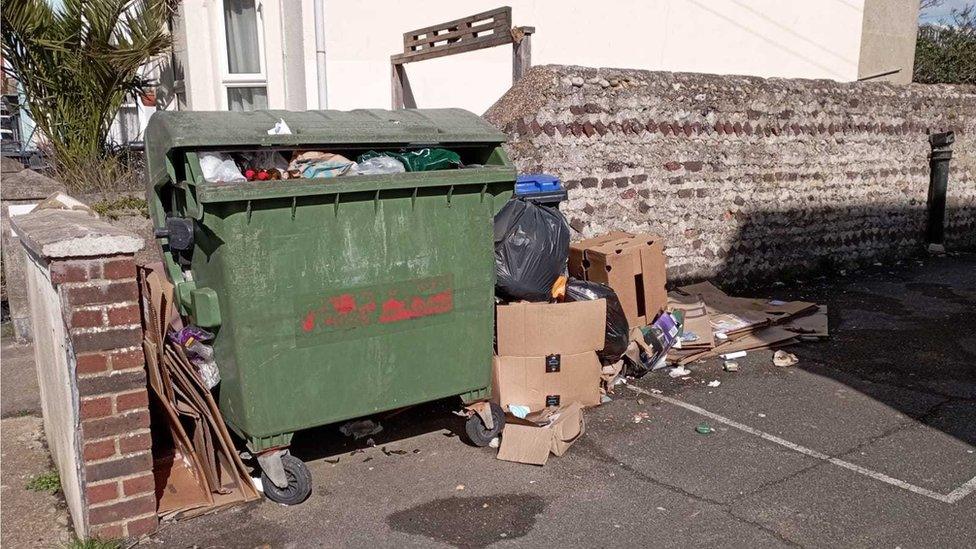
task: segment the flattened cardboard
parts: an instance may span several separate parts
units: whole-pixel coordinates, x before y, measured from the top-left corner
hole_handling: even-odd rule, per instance
[[[809,315],[793,318],[784,326],[789,330],[797,333],[805,337],[825,338],[829,336],[828,327],[827,305],[820,305],[817,312]]]
[[[571,244],[568,267],[571,276],[582,279],[605,284],[614,289],[631,326],[644,326],[652,322],[658,313],[664,310],[667,303],[666,282],[666,266],[662,237],[647,233],[635,234],[612,232]]]
[[[556,353],[569,355],[602,350],[605,340],[606,318],[606,299],[549,304],[521,302],[496,306],[497,346],[498,356],[539,357]]]
[[[585,433],[585,424],[581,406],[577,403],[555,409],[550,408],[528,416],[523,420],[510,418],[504,429],[497,458],[503,460],[538,465],[545,465],[550,453],[559,456],[564,455],[568,448]]]
[[[700,299],[669,295],[669,302],[668,309],[672,311],[681,311],[683,315],[683,334],[694,333],[698,338],[693,341],[682,341],[681,349],[710,349],[715,345],[714,336],[707,309],[704,302]]]
[[[595,352],[589,351],[584,353],[558,356],[558,371],[554,371],[547,357],[528,357],[496,356],[493,360],[493,384],[492,399],[507,410],[509,404],[524,405],[534,412],[552,406],[565,406],[575,402],[583,406],[595,406],[601,403],[600,383],[602,371],[601,364]]]

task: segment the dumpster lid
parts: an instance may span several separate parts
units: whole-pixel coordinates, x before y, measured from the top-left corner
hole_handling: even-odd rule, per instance
[[[165,157],[174,149],[190,150],[251,147],[295,147],[326,148],[330,145],[396,145],[435,146],[439,144],[481,144],[497,146],[506,140],[506,136],[480,117],[464,109],[407,109],[401,110],[362,109],[349,111],[326,110],[312,111],[290,111],[278,110],[239,112],[215,111],[159,111],[152,116],[145,132],[147,162],[153,186],[167,180]],[[292,131],[290,135],[270,135],[266,133],[282,118]]]

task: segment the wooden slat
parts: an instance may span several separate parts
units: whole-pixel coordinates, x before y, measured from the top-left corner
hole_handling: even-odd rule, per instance
[[[401,64],[425,60],[450,55],[478,50],[512,43],[512,38],[510,33],[501,33],[457,42],[450,45],[426,49],[412,53],[393,55],[390,60],[394,64]]]
[[[404,44],[403,53],[391,57],[391,62],[395,65],[428,59],[512,43],[511,26],[511,7],[503,7],[452,21],[404,33]]]
[[[510,27],[511,17],[511,8],[506,6],[451,21],[430,26],[403,33],[405,47],[410,41],[417,39],[421,35],[432,33],[441,30],[446,30],[466,26],[470,27],[472,23],[475,23],[486,19],[503,20],[508,21]],[[404,53],[410,52],[405,48]]]
[[[484,36],[488,31],[492,31],[496,33],[509,31],[511,25],[506,21],[500,21],[496,20],[487,22],[479,25],[475,25],[464,27],[458,27],[457,30],[452,30],[436,34],[431,33],[419,38],[404,42],[404,53],[410,53],[423,48],[440,47],[468,38],[476,38],[480,35]],[[446,42],[448,43],[435,45],[440,42]]]

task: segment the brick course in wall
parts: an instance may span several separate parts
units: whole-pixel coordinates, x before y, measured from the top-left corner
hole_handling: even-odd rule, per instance
[[[580,238],[612,230],[651,231],[665,236],[671,279],[715,277],[736,281],[768,276],[790,269],[864,264],[878,259],[910,255],[923,249],[930,132],[956,131],[947,205],[947,246],[958,249],[976,247],[976,87],[851,83],[557,66],[536,66],[484,115],[510,136],[506,149],[521,172],[547,172],[561,177],[570,194],[562,209]]]

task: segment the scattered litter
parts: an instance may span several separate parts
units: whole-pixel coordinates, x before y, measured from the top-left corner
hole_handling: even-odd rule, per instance
[[[510,413],[514,416],[518,418],[523,419],[527,416],[531,409],[527,406],[515,404],[509,404],[508,407]]]
[[[636,423],[641,423],[644,419],[648,419],[649,415],[647,412],[639,412],[633,416],[633,422]]]
[[[697,433],[706,435],[714,432],[713,428],[704,421],[696,426],[695,430]]]
[[[264,492],[262,479],[259,477],[251,477],[251,480],[253,485],[256,490],[263,493]]]
[[[747,356],[747,351],[738,351],[734,352],[720,355],[724,360],[730,360],[740,358]]]
[[[758,413],[757,416],[761,418],[765,418],[766,416],[766,414],[762,413]]]
[[[612,398],[604,394],[605,395],[601,395],[601,404],[612,402]]]
[[[723,365],[723,369],[728,372],[735,372],[739,371],[739,367],[736,361],[730,360],[726,360]]]
[[[500,445],[500,437],[495,436],[489,443],[489,447],[491,448],[495,448],[497,449]]]
[[[388,456],[393,455],[404,455],[408,453],[407,451],[403,450],[388,450],[385,446],[381,448],[381,450],[384,454]]]
[[[699,340],[699,336],[694,332],[684,332],[680,337],[680,341],[687,343],[688,342],[694,342]]]
[[[465,485],[464,484],[460,484],[455,487],[456,492],[457,491],[462,491],[465,489]]]
[[[675,378],[687,376],[692,372],[682,366],[676,366],[669,371],[669,377]]]
[[[376,434],[382,431],[383,427],[378,423],[368,419],[354,421],[348,422],[342,425],[339,430],[343,435],[352,437],[356,440],[365,437]]]
[[[374,439],[372,438],[368,438],[366,441],[367,448],[368,447],[375,447],[376,444]]]
[[[726,340],[728,339],[728,335],[723,332],[715,332],[714,334],[716,339],[722,340]]]
[[[374,457],[370,456],[365,458],[362,460],[362,463],[365,463],[373,460],[373,458]]]
[[[484,503],[482,506],[482,508],[488,508],[489,506],[489,504],[488,503]]]
[[[706,385],[709,387],[716,387],[720,386],[721,382],[718,380],[713,380]]]
[[[788,367],[797,364],[799,361],[795,355],[782,350],[777,350],[773,356],[773,364],[779,367]]]
[[[656,506],[656,510],[661,511],[666,511],[666,508],[658,506],[657,508]]]
[[[329,459],[327,458],[323,460],[326,462],[334,465],[339,463],[340,459],[340,457],[336,457],[333,459]]]

